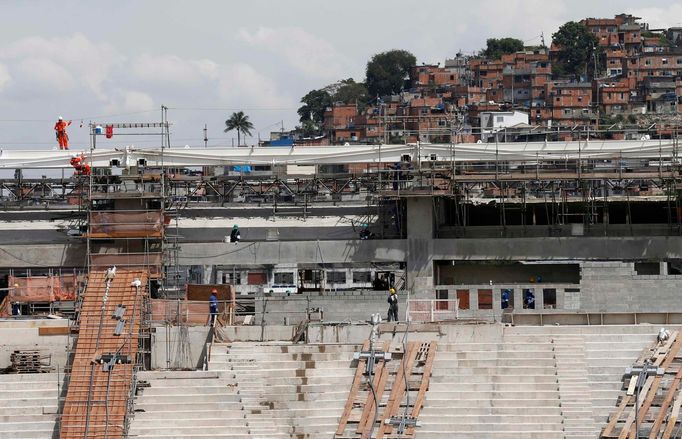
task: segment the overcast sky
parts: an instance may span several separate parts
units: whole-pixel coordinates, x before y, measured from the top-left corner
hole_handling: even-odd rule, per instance
[[[560,24],[585,17],[609,17],[622,12],[637,14],[654,27],[682,26],[682,1],[506,0],[468,1],[347,0],[338,2],[320,0],[178,1],[1,1],[0,30],[0,148],[51,149],[55,144],[53,125],[58,115],[75,121],[70,130],[71,142],[79,148],[87,146],[88,121],[158,121],[161,104],[169,106],[173,145],[203,146],[203,125],[208,124],[209,145],[230,145],[235,134],[223,134],[224,121],[233,111],[244,110],[255,124],[254,137],[264,137],[283,120],[285,129],[293,128],[298,120],[296,113],[302,95],[342,78],[364,79],[364,65],[373,54],[394,48],[412,51],[420,63],[439,63],[461,51],[466,54],[482,49],[488,37],[517,37],[529,44],[538,44],[543,33],[548,44]],[[130,143],[147,147],[159,142],[148,137],[132,138],[115,137],[105,143],[114,148]]]

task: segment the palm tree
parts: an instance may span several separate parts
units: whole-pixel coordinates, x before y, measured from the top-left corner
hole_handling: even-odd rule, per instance
[[[254,127],[248,116],[243,113],[245,112],[239,111],[232,114],[229,119],[225,121],[226,127],[224,131],[226,133],[233,130],[237,130],[238,140],[238,146],[240,146],[241,134],[244,134],[245,137],[251,135],[251,131]]]

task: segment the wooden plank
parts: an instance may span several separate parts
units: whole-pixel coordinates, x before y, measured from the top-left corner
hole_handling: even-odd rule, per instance
[[[678,390],[677,390],[682,379],[682,368],[680,368],[676,374],[672,382],[664,400],[661,404],[658,414],[652,427],[651,432],[649,437],[652,439],[656,439],[658,437],[658,433],[666,416],[669,406]]]
[[[669,439],[673,430],[674,429],[678,419],[681,405],[682,401],[682,396],[679,391],[674,403],[668,423],[662,437],[665,439]]]
[[[359,387],[360,386],[366,360],[362,358],[358,360],[355,376],[351,386],[346,404],[339,423],[339,427],[337,428],[336,435],[341,435],[344,433]],[[366,351],[369,346],[369,340],[363,342],[362,351]]]
[[[38,327],[38,336],[63,335],[68,335],[70,330],[69,326],[65,326],[61,327]]]
[[[644,402],[638,412],[637,419],[637,423],[641,424],[645,418],[649,410],[658,391],[662,378],[661,376],[656,376],[649,391],[645,396]],[[661,354],[661,365],[664,369],[668,368],[676,356],[682,346],[682,337],[678,332],[674,332],[674,343],[672,344],[667,352]],[[635,427],[631,427],[630,437],[635,438],[636,434]],[[669,338],[673,340],[673,335]]]
[[[630,431],[630,427],[632,426],[635,419],[635,412],[634,407],[630,413],[627,418],[623,427],[618,437],[620,439],[626,439],[629,435]],[[646,381],[640,392],[640,396],[643,392],[645,395],[649,390],[653,383],[654,377],[649,377]],[[635,398],[635,404],[641,406],[644,402],[641,398],[638,402]]]
[[[425,364],[423,368],[422,380],[411,414],[414,419],[417,419],[419,415],[424,402],[424,399],[429,386],[432,369],[437,350],[437,344],[435,341],[430,343]],[[406,430],[407,436],[413,436],[415,432],[415,427],[409,426]]]
[[[626,393],[627,396],[633,396],[635,391],[637,380],[637,376],[631,376],[629,384]]]
[[[613,431],[621,416],[624,411],[632,398],[632,395],[627,395],[622,398],[615,412],[612,413],[608,423],[602,433],[601,437],[612,437]],[[645,358],[651,358],[650,352],[652,351],[652,348],[647,348],[641,352],[636,361],[636,363],[642,363]],[[634,390],[633,393],[634,396]]]
[[[391,432],[393,427],[385,423],[385,421],[395,415],[400,407],[405,389],[404,382],[404,375],[411,375],[412,370],[421,342],[409,342],[407,357],[403,357],[400,367],[395,378],[390,396],[381,419],[381,424],[376,439],[382,439],[384,435]]]
[[[368,393],[363,412],[363,416],[356,432],[361,435],[362,438],[369,438],[374,422],[375,413],[378,409],[378,404],[375,405],[374,397],[370,389]],[[378,366],[379,372],[375,375],[374,386],[378,403],[380,403],[383,396],[388,378],[390,372],[386,366],[385,361],[381,361]],[[383,351],[387,353],[389,346],[389,342],[385,341],[383,345]]]

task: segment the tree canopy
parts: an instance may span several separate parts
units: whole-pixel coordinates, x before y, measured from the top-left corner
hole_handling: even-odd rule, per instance
[[[302,125],[298,128],[307,136],[313,135],[319,133],[321,125],[323,121],[326,108],[331,107],[334,103],[351,104],[356,104],[360,108],[365,108],[369,100],[367,89],[364,83],[356,83],[351,77],[328,85],[319,90],[312,90],[305,95],[301,100],[302,105],[297,111],[299,115],[299,120]]]
[[[506,37],[508,38],[491,38],[486,40],[486,48],[481,53],[482,56],[493,59],[499,59],[504,54],[509,54],[524,50],[524,44],[522,40]]]
[[[333,101],[329,92],[324,89],[314,90],[307,93],[300,101],[303,105],[297,110],[300,122],[308,121],[312,121],[316,123],[321,123],[324,117],[324,113],[327,107],[330,107]]]
[[[367,64],[366,71],[366,84],[369,95],[373,97],[386,95],[400,92],[404,85],[405,79],[409,74],[411,68],[416,65],[416,57],[410,52],[403,50],[392,50],[374,55]]]
[[[598,44],[597,38],[583,25],[579,23],[571,21],[566,23],[560,27],[558,31],[552,35],[553,43],[559,50],[555,67],[555,73],[572,75],[578,80],[582,72],[584,72]]]
[[[332,97],[334,102],[340,102],[344,104],[357,104],[359,108],[364,108],[370,99],[366,85],[363,83],[356,83],[351,77],[337,82],[338,86]]]
[[[251,135],[251,131],[254,127],[252,122],[250,122],[247,114],[246,116],[242,110],[238,112],[234,112],[225,122],[226,127],[223,131],[226,133],[233,130],[236,130],[238,137],[237,147],[241,145],[241,133],[246,137]]]

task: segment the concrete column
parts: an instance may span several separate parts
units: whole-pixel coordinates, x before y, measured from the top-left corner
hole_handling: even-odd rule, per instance
[[[407,198],[407,253],[406,257],[407,277],[407,284],[413,297],[430,298],[435,298],[434,283],[433,257],[434,213],[432,199],[428,197],[416,198]]]
[[[660,275],[665,276],[669,275],[668,274],[668,266],[666,261],[662,261],[664,262],[659,262],[660,270],[659,268]]]
[[[202,268],[202,283],[207,284],[211,284],[215,282],[213,282],[214,266],[212,265],[203,265]]]
[[[514,304],[514,310],[522,310],[523,308],[523,288],[516,286],[513,288]]]
[[[491,287],[492,293],[492,305],[495,316],[496,315],[500,313],[502,309],[501,306],[501,292],[502,288],[498,287]]]

